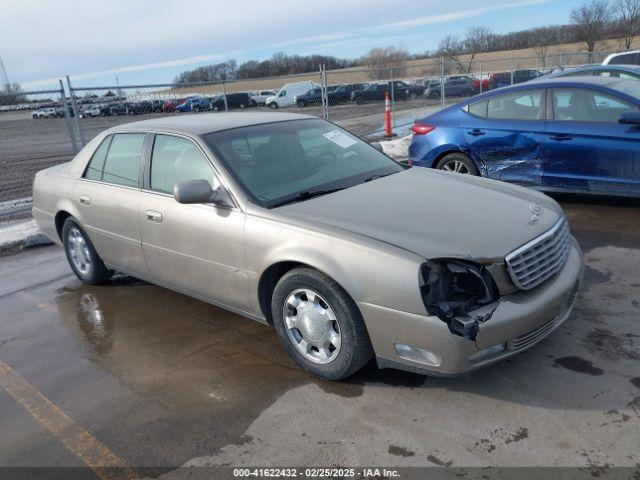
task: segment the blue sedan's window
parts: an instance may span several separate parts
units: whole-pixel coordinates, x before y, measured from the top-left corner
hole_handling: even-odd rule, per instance
[[[553,94],[554,110],[555,120],[564,121],[617,123],[619,116],[630,110],[635,109],[633,105],[622,100],[596,91],[576,88],[574,89],[568,88],[566,89],[554,89]]]
[[[487,114],[488,118],[495,119],[530,120],[542,119],[542,111],[541,106],[542,90],[535,90],[533,91],[519,91],[514,93],[510,93],[489,98],[488,103],[488,110]]]

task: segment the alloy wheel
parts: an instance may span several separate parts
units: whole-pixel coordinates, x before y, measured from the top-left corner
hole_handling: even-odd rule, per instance
[[[452,160],[441,166],[442,170],[452,172],[464,174],[471,174],[468,168],[462,161],[458,160]]]

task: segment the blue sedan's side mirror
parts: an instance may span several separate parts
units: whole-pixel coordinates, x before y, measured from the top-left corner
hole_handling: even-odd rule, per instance
[[[640,111],[636,110],[626,112],[619,117],[618,121],[620,124],[633,125],[640,125]]]

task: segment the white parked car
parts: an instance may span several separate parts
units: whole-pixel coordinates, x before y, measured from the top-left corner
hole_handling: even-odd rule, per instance
[[[57,116],[55,108],[43,108],[41,109],[35,110],[32,114],[32,118],[36,119],[43,118],[53,118]]]
[[[250,98],[254,101],[256,105],[260,106],[265,105],[268,98],[278,95],[275,91],[271,90],[261,90],[259,91],[255,91],[250,93]]]
[[[274,109],[296,105],[296,96],[303,94],[314,88],[320,87],[320,85],[311,81],[302,81],[298,82],[286,83],[275,96],[268,97],[266,100],[266,106]]]
[[[101,112],[101,105],[92,105],[87,108],[81,111],[80,117],[84,118],[100,116]]]
[[[603,61],[603,65],[640,65],[640,50],[633,51],[627,51],[619,53],[611,54]]]

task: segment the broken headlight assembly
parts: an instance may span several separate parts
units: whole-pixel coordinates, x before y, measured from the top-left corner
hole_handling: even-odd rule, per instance
[[[471,262],[454,259],[442,259],[428,261],[421,265],[419,283],[423,300],[428,313],[437,316],[447,324],[451,333],[474,340],[477,334],[479,325],[490,318],[498,304],[499,292],[493,279],[485,267]]]

